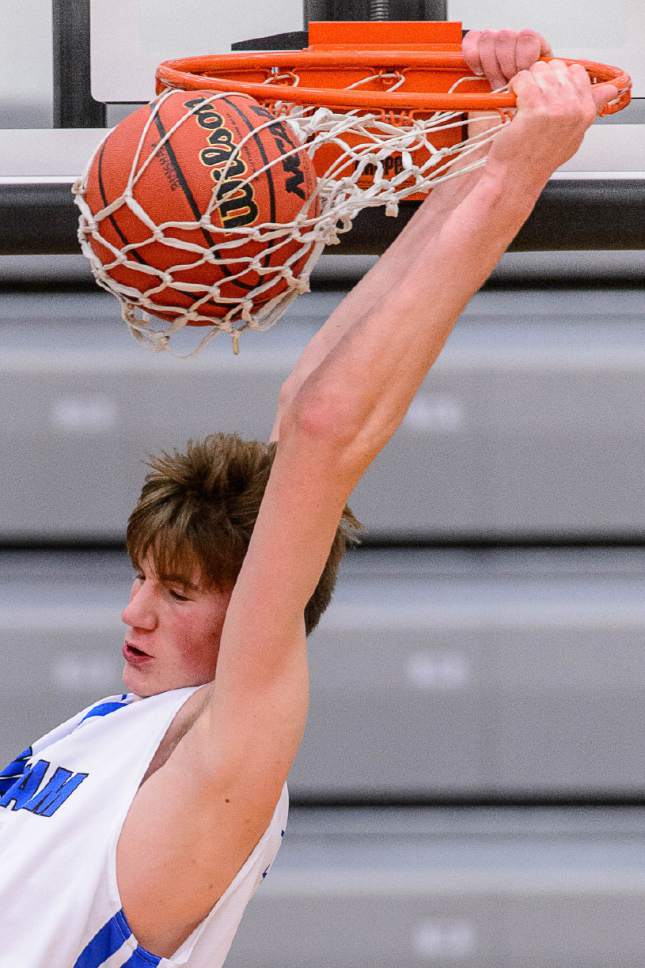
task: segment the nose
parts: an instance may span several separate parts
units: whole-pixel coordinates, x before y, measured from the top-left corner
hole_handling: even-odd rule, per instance
[[[122,613],[121,617],[124,624],[134,629],[152,630],[156,625],[156,614],[153,594],[146,582],[140,583],[134,581],[129,601]]]

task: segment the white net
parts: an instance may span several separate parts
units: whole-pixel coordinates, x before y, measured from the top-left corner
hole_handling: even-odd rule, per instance
[[[155,350],[169,349],[173,334],[188,325],[199,326],[196,353],[221,332],[231,335],[236,353],[240,333],[246,329],[265,330],[274,324],[296,296],[308,290],[310,273],[324,248],[338,243],[341,234],[350,230],[355,216],[366,207],[385,207],[386,215],[396,217],[400,201],[426,192],[441,182],[473,170],[485,162],[479,149],[493,138],[509,119],[493,111],[480,119],[497,122],[464,139],[464,113],[440,111],[429,116],[343,111],[317,106],[300,106],[279,98],[279,87],[271,101],[271,113],[265,112],[253,130],[237,141],[213,188],[210,203],[195,221],[155,221],[137,199],[137,185],[153,158],[197,109],[191,107],[160,139],[154,151],[144,156],[143,145],[163,101],[174,93],[168,89],[155,99],[133,155],[132,165],[122,194],[99,211],[92,211],[86,197],[92,158],[72,189],[80,213],[78,235],[82,251],[89,260],[97,283],[120,299],[123,318],[134,336]],[[292,220],[281,223],[267,222],[229,230],[221,213],[269,169],[299,154],[305,147],[319,174],[315,190]],[[247,173],[244,183],[235,178],[227,195],[227,174],[253,137],[273,125],[287,125],[291,136],[282,155]],[[150,232],[146,238],[117,245],[104,228],[124,205]],[[350,86],[354,88],[375,79],[386,80],[392,92],[406,80],[399,72],[378,72]],[[150,280],[149,286],[135,288],[117,279],[127,268]],[[237,92],[195,92],[196,102],[212,105]],[[162,267],[146,256],[161,245],[168,248]],[[186,233],[197,229],[204,242],[186,239]],[[204,266],[204,280],[195,281],[195,271]],[[284,83],[282,75],[274,75],[266,83]],[[166,298],[171,291],[180,295],[180,300]],[[255,283],[246,285],[251,273]]]

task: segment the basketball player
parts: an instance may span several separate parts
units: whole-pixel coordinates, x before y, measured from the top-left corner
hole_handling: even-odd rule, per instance
[[[287,814],[286,779],[302,738],[308,703],[306,635],[327,603],[343,543],[355,524],[345,502],[367,467],[391,437],[471,296],[480,288],[532,210],[550,175],[577,150],[599,107],[617,95],[611,84],[592,87],[583,67],[535,61],[550,49],[534,31],[468,33],[463,48],[470,66],[497,86],[509,79],[518,101],[517,115],[491,145],[483,169],[437,187],[396,242],[316,334],[282,389],[270,446],[219,436],[190,447],[187,454],[157,458],[128,526],[128,546],[138,571],[124,615],[125,694],[92,706],[29,748],[0,776],[1,968],[113,968],[162,965],[213,968],[222,965],[245,907],[277,853]]]

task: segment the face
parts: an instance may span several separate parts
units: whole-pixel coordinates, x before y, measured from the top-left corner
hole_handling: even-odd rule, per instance
[[[200,585],[198,568],[192,576],[168,576],[162,580],[156,575],[152,561],[148,557],[133,581],[129,602],[122,614],[122,620],[127,627],[123,650],[125,661],[123,681],[127,691],[144,697],[179,688],[204,684],[214,679],[222,628],[231,593],[211,588],[206,590]]]

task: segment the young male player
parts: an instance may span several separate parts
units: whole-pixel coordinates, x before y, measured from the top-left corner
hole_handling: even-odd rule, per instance
[[[3,929],[0,968],[115,968],[157,965],[211,968],[222,964],[246,904],[276,854],[286,818],[286,778],[302,738],[308,703],[305,633],[326,603],[334,576],[319,589],[333,543],[338,559],[343,539],[337,533],[348,497],[363,473],[394,432],[468,300],[479,289],[531,211],[551,173],[576,152],[600,105],[617,95],[611,84],[592,87],[583,68],[535,61],[549,48],[533,31],[468,33],[463,48],[472,68],[485,73],[496,87],[509,77],[518,101],[517,115],[492,144],[483,169],[436,188],[406,230],[317,333],[282,388],[271,448],[241,444],[234,438],[213,438],[181,455],[159,457],[129,524],[128,544],[139,571],[123,616],[126,627],[124,682],[131,694],[94,705],[28,749],[0,777],[0,921]]]

